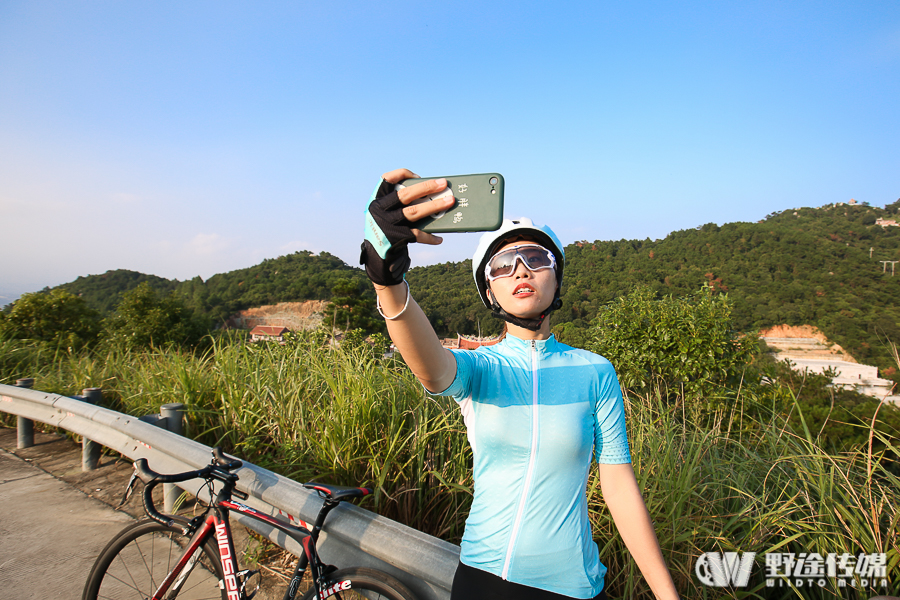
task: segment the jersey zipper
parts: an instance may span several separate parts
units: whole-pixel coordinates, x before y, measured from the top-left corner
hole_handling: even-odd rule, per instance
[[[525,505],[531,486],[536,458],[538,435],[538,356],[535,340],[531,340],[531,357],[532,379],[532,429],[531,450],[524,483],[515,518],[501,575],[502,579],[507,580],[513,551],[521,526]]]

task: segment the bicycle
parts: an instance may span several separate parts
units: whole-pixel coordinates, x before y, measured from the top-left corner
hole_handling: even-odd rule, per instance
[[[371,568],[355,567],[341,569],[322,563],[315,545],[327,515],[341,502],[370,495],[371,489],[308,483],[303,487],[316,490],[324,501],[313,526],[301,521],[299,527],[283,522],[232,499],[246,500],[248,496],[234,488],[239,477],[231,472],[241,467],[243,462],[225,457],[219,448],[213,448],[211,463],[202,469],[173,475],[159,474],[150,469],[145,459],[137,459],[120,506],[129,499],[138,478],[144,483],[143,504],[148,518],[126,527],[103,550],[92,568],[83,591],[83,600],[134,598],[158,600],[178,598],[187,599],[220,598],[224,600],[250,600],[260,588],[247,592],[248,582],[259,570],[239,570],[231,530],[229,514],[233,511],[269,524],[299,542],[303,550],[284,595],[284,600],[292,600],[296,595],[305,571],[309,568],[313,586],[301,597],[305,600],[357,598],[395,600],[416,600],[411,591],[393,576]],[[213,500],[202,513],[190,519],[158,513],[151,494],[159,483],[176,483],[196,478],[203,479],[212,496],[215,491],[214,482],[221,484]]]

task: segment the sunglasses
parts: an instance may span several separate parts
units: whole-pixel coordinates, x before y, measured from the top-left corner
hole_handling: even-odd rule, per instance
[[[516,262],[520,261],[527,268],[533,272],[556,267],[556,262],[553,253],[549,250],[537,244],[526,244],[513,247],[498,253],[489,260],[485,268],[485,276],[490,282],[497,279],[512,276],[516,269]]]

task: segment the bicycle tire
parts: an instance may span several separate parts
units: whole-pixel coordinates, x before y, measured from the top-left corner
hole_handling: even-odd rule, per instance
[[[169,527],[148,519],[131,525],[118,534],[106,547],[96,561],[87,580],[82,596],[83,600],[99,600],[129,598],[151,598],[158,587],[178,561],[189,541],[179,526]],[[217,547],[210,538],[200,549],[201,557],[184,582],[177,597],[186,600],[227,600],[226,592],[218,586],[224,575]],[[188,520],[178,517],[173,517],[177,524],[186,524]]]
[[[322,589],[322,600],[332,599],[337,600],[416,600],[415,595],[402,583],[391,575],[374,569],[362,567],[355,567],[338,570],[326,576],[326,583]],[[316,591],[312,587],[303,595],[302,600],[314,600]]]

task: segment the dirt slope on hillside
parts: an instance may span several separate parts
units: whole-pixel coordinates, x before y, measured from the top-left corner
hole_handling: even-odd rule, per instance
[[[765,338],[767,345],[785,355],[810,358],[836,358],[854,363],[858,362],[840,346],[829,341],[827,337],[815,327],[810,325],[795,326],[785,325],[779,325],[759,331],[760,338]]]
[[[287,302],[257,307],[244,310],[233,315],[225,322],[228,328],[251,329],[259,325],[285,327],[293,331],[315,329],[321,324],[327,302],[316,300],[301,302]]]

